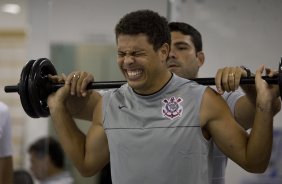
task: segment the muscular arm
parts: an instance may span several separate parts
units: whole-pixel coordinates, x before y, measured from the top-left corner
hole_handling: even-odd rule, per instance
[[[241,87],[245,93],[245,95],[240,98],[236,103],[234,111],[234,116],[237,122],[246,130],[250,128],[252,128],[254,120],[256,108],[256,92],[255,85],[242,85]],[[281,108],[280,97],[278,97],[274,102],[273,114],[275,115],[279,112]]]
[[[241,89],[244,91],[245,95],[239,98],[236,103],[234,109],[234,117],[237,122],[246,130],[253,127],[252,126],[254,121],[256,106],[256,100],[257,96],[256,87],[254,84],[243,84],[245,85],[240,85]],[[219,69],[216,75],[216,84],[217,88],[221,94],[225,91],[229,91],[228,92],[236,90],[239,86],[239,84],[241,77],[247,77],[247,72],[240,67],[226,67],[222,69]],[[280,98],[277,98],[274,102],[273,114],[277,114],[280,111],[281,107]],[[266,69],[268,76],[272,77],[272,76],[276,75],[275,71],[274,71],[270,69]]]
[[[255,85],[242,85],[241,87],[243,90],[245,94],[245,95],[239,98],[236,103],[234,109],[234,117],[237,122],[246,130],[253,127],[252,126],[253,124],[256,105],[256,92]]]
[[[250,172],[263,172],[267,167],[270,157],[272,145],[272,136],[273,122],[272,113],[264,110],[260,107],[256,107],[256,111],[254,121],[254,125],[250,135],[247,134],[238,124],[233,118],[231,113],[228,107],[224,101],[219,95],[209,88],[208,88],[204,94],[204,95],[201,107],[201,111],[200,118],[201,116],[202,127],[207,130],[212,137],[213,140],[222,151],[227,156],[231,159],[236,163],[246,170]]]
[[[62,104],[58,104],[51,106],[50,111],[51,116],[57,133],[64,150],[68,156],[72,161],[76,167],[83,176],[90,176],[94,175],[104,167],[109,160],[109,153],[107,139],[104,130],[102,126],[102,117],[101,106],[102,98],[98,96],[96,97],[98,102],[94,103],[97,105],[93,108],[95,113],[92,112],[93,117],[93,121],[87,135],[80,131],[67,108]],[[55,103],[50,100],[49,104]]]
[[[85,97],[72,97],[72,100],[69,100],[67,104],[69,110],[71,114],[74,118],[76,118],[84,120],[92,121],[93,115],[94,110],[97,104],[99,98],[101,98],[101,95],[98,93],[93,91],[93,92],[88,95]],[[77,102],[80,101],[79,103]],[[81,102],[82,101],[84,102]]]
[[[12,156],[8,156],[6,157],[1,157],[0,160],[0,183],[7,184],[12,184],[13,165],[12,160]]]

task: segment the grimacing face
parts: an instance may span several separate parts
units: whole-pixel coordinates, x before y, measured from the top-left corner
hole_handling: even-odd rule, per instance
[[[171,31],[171,48],[168,61],[167,62],[167,66],[169,70],[170,71],[181,77],[189,79],[197,78],[199,69],[202,65],[204,62],[203,53],[201,52],[196,53],[196,50],[194,44],[193,44],[191,36],[182,34],[181,32],[177,32],[173,31],[172,33]]]
[[[118,56],[117,61],[121,71],[126,79],[128,83],[137,93],[144,94],[151,94],[159,90],[165,82],[161,82],[167,80],[165,75],[170,75],[166,68],[166,59],[168,55],[169,49],[169,45],[162,47],[156,51],[153,49],[153,45],[149,43],[146,35],[140,34],[138,35],[120,35],[117,40],[118,52]],[[163,76],[162,78],[159,76]]]

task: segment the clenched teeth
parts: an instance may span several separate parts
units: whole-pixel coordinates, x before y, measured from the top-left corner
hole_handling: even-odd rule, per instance
[[[131,77],[135,77],[141,75],[142,71],[143,70],[136,70],[132,71],[127,71],[128,76]]]

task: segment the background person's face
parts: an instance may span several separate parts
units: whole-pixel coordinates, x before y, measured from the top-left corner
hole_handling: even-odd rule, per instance
[[[48,169],[47,171],[48,165],[48,156],[40,156],[33,152],[32,151],[30,155],[31,169],[32,173],[36,179],[41,180],[45,179],[48,174]]]
[[[178,32],[171,32],[171,48],[168,61],[167,62],[167,66],[170,71],[184,78],[192,79],[197,77],[199,68],[202,64],[197,56],[196,50],[194,44],[193,44],[191,36],[187,35],[183,35],[182,33]]]

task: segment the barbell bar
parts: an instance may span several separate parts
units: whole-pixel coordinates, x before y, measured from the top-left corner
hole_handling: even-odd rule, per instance
[[[20,96],[21,103],[25,112],[27,113],[27,115],[33,118],[48,117],[50,113],[47,103],[47,99],[49,95],[57,90],[65,84],[59,83],[54,83],[49,80],[48,75],[57,75],[56,69],[50,60],[46,58],[40,58],[36,60],[31,60],[26,63],[22,70],[20,77],[19,83],[16,85],[5,86],[4,89],[6,93],[10,93],[17,92]],[[88,84],[87,89],[102,89],[117,88],[121,86],[127,82],[125,81],[102,81],[100,82],[93,82]],[[262,78],[269,84],[279,85],[280,95],[282,98],[282,57],[278,68],[278,75],[274,77],[263,76]],[[215,85],[215,78],[196,78],[192,80],[203,85]],[[255,84],[255,77],[244,78],[244,77],[240,79],[240,84]]]

